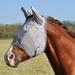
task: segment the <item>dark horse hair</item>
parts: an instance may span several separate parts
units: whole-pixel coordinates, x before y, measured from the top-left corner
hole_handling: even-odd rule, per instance
[[[58,20],[53,18],[54,17],[49,16],[48,15],[47,20],[54,22],[56,22],[54,23],[58,25],[65,30],[68,34],[74,38],[75,38],[75,32],[74,32],[69,29],[68,28],[68,27],[63,24],[63,23]]]

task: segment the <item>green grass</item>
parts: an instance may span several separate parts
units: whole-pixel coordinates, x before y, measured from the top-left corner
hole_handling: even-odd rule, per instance
[[[0,75],[54,75],[54,73],[51,67],[51,65],[50,65],[48,60],[45,54],[43,53],[37,56],[26,61],[19,64],[17,68],[12,68],[6,65],[4,59],[4,55],[10,46],[12,40],[0,40]]]

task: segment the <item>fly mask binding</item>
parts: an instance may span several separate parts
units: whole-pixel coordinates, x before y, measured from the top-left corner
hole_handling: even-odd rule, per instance
[[[43,19],[45,18],[41,17],[35,9],[34,7],[31,8],[32,12],[32,16],[31,17],[27,19],[28,16],[24,15],[26,16],[26,20],[23,26],[18,30],[14,39],[12,43],[14,45],[17,47],[21,48],[23,51],[27,53],[30,58],[35,56],[36,55],[40,54],[40,53],[44,52],[46,45],[47,40],[45,39],[47,39],[46,32],[44,25],[45,20]],[[24,10],[23,11],[24,13]],[[25,13],[26,15],[26,12]]]

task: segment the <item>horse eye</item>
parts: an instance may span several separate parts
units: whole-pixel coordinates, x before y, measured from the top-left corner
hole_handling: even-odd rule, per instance
[[[8,58],[10,59],[14,58],[13,57],[12,53],[11,56]]]

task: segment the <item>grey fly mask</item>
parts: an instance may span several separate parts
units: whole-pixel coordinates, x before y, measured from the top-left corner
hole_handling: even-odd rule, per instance
[[[18,47],[22,49],[24,51],[30,56],[28,57],[32,57],[36,55],[37,55],[45,50],[46,44],[46,32],[44,26],[44,18],[39,15],[38,14],[36,10],[32,7],[32,12],[33,16],[26,20],[23,26],[18,30],[14,39],[12,43],[13,44]],[[29,16],[27,13],[27,12],[25,13]]]

